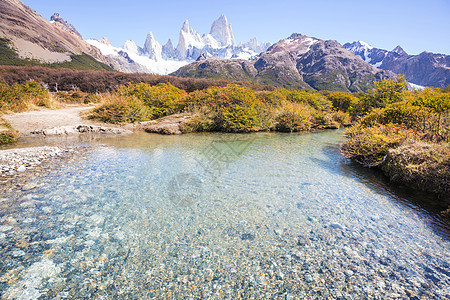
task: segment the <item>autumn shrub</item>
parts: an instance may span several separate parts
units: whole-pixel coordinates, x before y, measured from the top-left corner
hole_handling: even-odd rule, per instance
[[[382,124],[394,123],[405,126],[407,128],[425,132],[429,126],[429,123],[433,117],[432,111],[426,107],[416,106],[412,105],[410,102],[405,101],[392,104],[384,108],[375,109],[361,119],[361,124],[365,126],[372,126],[377,123]]]
[[[122,86],[118,91],[118,94],[122,96],[131,96],[141,100],[149,109],[149,112],[152,118],[158,118],[183,111],[186,105],[187,92],[186,92],[175,87],[169,83],[163,83],[153,86],[143,83],[137,84],[130,84],[126,86]]]
[[[446,143],[441,144],[435,143],[416,142],[414,143],[408,143],[397,148],[389,149],[386,160],[382,167],[383,171],[390,177],[392,181],[410,185],[425,191],[430,191],[445,195],[450,195],[450,146]]]
[[[197,91],[190,94],[187,101],[189,110],[201,112],[201,115],[212,120],[215,125],[214,128],[219,131],[232,132],[240,132],[257,131],[263,129],[269,122],[263,118],[267,115],[264,112],[265,106],[256,96],[255,92],[250,88],[237,85],[229,85],[225,87],[214,87],[201,91]]]
[[[380,124],[370,127],[366,127],[360,124],[357,124],[346,130],[345,134],[347,138],[344,142],[341,147],[342,152],[346,157],[354,159],[358,162],[366,166],[376,166],[381,164],[387,155],[389,150],[397,147],[407,141],[414,141],[416,137],[414,132],[396,124],[388,124],[384,125]]]
[[[39,106],[45,106],[49,104],[49,94],[47,89],[38,83],[33,81],[30,81],[23,84],[17,84],[9,85],[3,82],[0,82],[0,110],[4,111],[19,112],[23,111],[30,107],[34,105]]]
[[[123,96],[112,94],[103,95],[102,104],[96,108],[88,115],[88,118],[101,121],[107,123],[117,124],[120,123],[134,123],[149,120],[152,116],[152,115],[149,109],[143,102],[143,101],[135,97],[129,96]]]
[[[358,106],[360,99],[351,93],[337,92],[332,92],[328,94],[327,93],[326,97],[330,102],[331,100],[332,105],[335,110],[341,111],[349,113],[353,113]]]
[[[101,100],[101,96],[99,95],[94,94],[90,93],[92,94],[88,94],[84,97],[83,102],[85,104],[92,104],[99,103]]]
[[[331,114],[332,119],[340,125],[343,126],[347,126],[351,124],[351,118],[349,114],[340,110],[333,112]]]
[[[364,94],[359,102],[358,107],[359,112],[367,112],[374,108],[382,108],[390,104],[397,102],[403,101],[407,92],[408,83],[403,75],[398,75],[395,79],[389,78],[374,83],[375,87],[371,90],[369,90]]]
[[[331,110],[333,104],[329,100],[320,93],[311,91],[299,90],[283,90],[286,94],[286,100],[290,102],[297,103],[302,103],[307,104],[313,108],[317,110]]]
[[[433,111],[434,115],[432,119],[433,122],[428,121],[430,129],[429,130],[431,134],[435,139],[439,140],[443,140],[449,143],[450,129],[450,92],[443,92],[446,90],[433,89],[427,88],[425,90],[413,93],[413,94],[410,100],[414,106],[425,107]]]
[[[0,145],[3,145],[13,143],[17,141],[19,137],[19,135],[17,131],[13,129],[9,123],[5,120],[1,118],[0,119]]]
[[[274,107],[281,106],[285,101],[286,103],[286,91],[288,90],[282,89],[276,89],[272,91],[261,91],[257,93],[256,94],[257,97],[261,102]]]
[[[183,133],[198,132],[208,132],[217,131],[217,127],[212,118],[209,118],[203,115],[198,114],[194,114],[182,127],[181,130]]]
[[[382,124],[395,123],[423,133],[424,139],[431,141],[449,140],[450,125],[450,121],[448,117],[449,105],[445,106],[445,101],[450,98],[446,95],[442,97],[437,96],[432,100],[428,100],[425,103],[421,92],[408,96],[408,99],[401,102],[390,104],[383,108],[379,108],[375,109],[361,119],[361,123],[365,126],[372,126],[378,123]]]

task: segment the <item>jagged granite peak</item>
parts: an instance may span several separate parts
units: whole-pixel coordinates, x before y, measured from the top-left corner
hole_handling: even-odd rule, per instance
[[[176,55],[175,50],[172,43],[171,39],[168,39],[167,43],[166,44],[162,46],[162,55],[163,59],[169,60],[167,59],[172,59],[176,58]]]
[[[233,33],[231,24],[229,24],[227,19],[225,15],[223,13],[218,19],[214,21],[211,27],[210,33],[212,37],[214,37],[221,45],[222,46],[234,46],[236,45],[235,40]]]
[[[187,19],[183,24],[182,28],[179,35],[179,41],[178,45],[176,49],[176,55],[178,60],[192,59],[192,51],[195,51],[195,49],[204,49],[205,45],[203,40],[199,33],[193,29],[189,27],[189,22]],[[198,55],[195,56],[198,57]]]
[[[189,32],[189,20],[185,20],[182,26],[181,31],[188,32]]]
[[[150,32],[147,36],[144,46],[143,50],[145,55],[152,59],[156,61],[158,61],[162,60],[162,46],[156,40],[152,32]]]
[[[266,43],[259,43],[256,37],[255,38],[251,38],[248,42],[244,43],[240,43],[239,47],[248,48],[253,51],[257,53],[260,53],[266,51],[271,45],[272,44],[268,42]]]
[[[59,13],[55,13],[51,16],[50,21],[55,23],[63,29],[75,35],[81,39],[82,39],[82,36],[76,29],[73,25],[66,21],[61,17]]]
[[[401,46],[397,45],[399,46],[397,46],[391,51],[394,52],[400,55],[401,56],[408,56],[407,52],[405,51],[404,50]]]

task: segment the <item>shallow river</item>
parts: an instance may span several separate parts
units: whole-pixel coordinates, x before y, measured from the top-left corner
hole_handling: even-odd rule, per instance
[[[343,136],[337,130],[310,134],[275,134],[233,135],[211,134],[168,136],[142,134],[91,141],[95,146],[85,154],[55,166],[50,173],[0,192],[0,293],[4,299],[89,298],[105,299],[200,298],[360,299],[364,298],[447,299],[450,295],[450,245],[448,221],[440,219],[434,206],[421,204],[428,197],[400,187],[391,186],[378,172],[361,168],[341,157],[338,148]]]

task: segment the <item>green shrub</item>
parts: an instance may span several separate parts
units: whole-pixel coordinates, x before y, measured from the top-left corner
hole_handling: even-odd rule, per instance
[[[13,130],[7,130],[5,131],[0,131],[0,145],[9,144],[13,143],[17,141],[19,137],[18,132]]]
[[[260,116],[258,112],[255,107],[249,106],[241,106],[237,105],[235,106],[229,107],[223,110],[222,115],[222,120],[218,121],[219,126],[223,131],[228,132],[243,132],[258,131],[261,129],[260,124]]]
[[[311,123],[305,115],[297,111],[282,111],[276,118],[276,130],[282,132],[292,132],[305,131],[311,129]]]
[[[265,106],[256,96],[255,92],[251,88],[234,85],[229,85],[222,88],[214,87],[201,91],[197,91],[190,94],[188,100],[190,111],[196,111],[201,113],[203,117],[208,118],[213,121],[216,130],[228,132],[244,132],[262,130],[269,122],[263,119]]]

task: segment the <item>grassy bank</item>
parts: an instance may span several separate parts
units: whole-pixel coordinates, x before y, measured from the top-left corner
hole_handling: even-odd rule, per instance
[[[450,103],[450,94],[448,90],[436,89],[426,89],[422,91],[407,91],[405,79],[401,78],[394,80],[388,80],[378,83],[376,88],[359,97],[357,101],[348,106],[348,110],[358,119],[357,123],[346,131],[347,138],[341,147],[344,155],[357,161],[365,166],[381,168],[394,182],[407,185],[421,190],[436,193],[446,200],[450,195],[450,150],[449,145],[450,121],[449,117]]]

